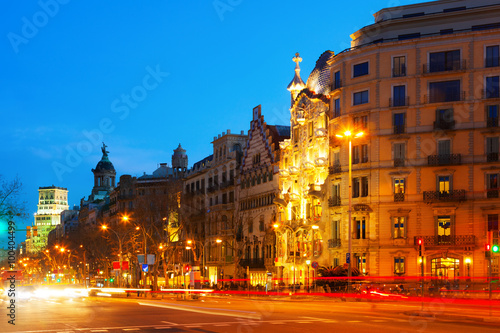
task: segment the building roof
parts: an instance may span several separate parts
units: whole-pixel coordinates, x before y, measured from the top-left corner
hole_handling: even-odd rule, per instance
[[[325,51],[319,58],[316,63],[315,67],[309,76],[307,83],[307,88],[313,92],[317,94],[329,94],[331,90],[330,81],[330,68],[328,62],[334,56],[334,52],[330,51]]]

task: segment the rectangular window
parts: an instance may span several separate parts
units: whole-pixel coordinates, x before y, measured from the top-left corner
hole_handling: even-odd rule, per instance
[[[454,118],[454,113],[453,109],[440,109],[436,110],[436,120],[434,124],[434,128],[437,129],[453,129],[454,125],[455,125]]]
[[[497,67],[500,65],[499,60],[499,47],[500,46],[496,45],[494,46],[490,46],[486,47],[485,67]]]
[[[339,242],[341,238],[340,233],[340,221],[336,220],[337,221],[331,221],[331,239],[336,241],[335,243],[336,246],[340,246]]]
[[[340,152],[336,151],[338,152],[334,152],[333,154],[333,157],[334,165],[340,165]]]
[[[402,106],[406,106],[406,86],[404,85],[400,85],[396,86],[393,86],[393,97],[392,101],[391,106],[396,107]]]
[[[406,217],[402,216],[398,216],[400,217],[393,217],[394,228],[393,231],[393,238],[397,239],[400,238],[405,238],[406,236]]]
[[[341,115],[340,104],[340,98],[336,98],[338,99],[334,99],[334,104],[333,102],[334,110],[334,118],[339,117]]]
[[[439,156],[443,156],[444,158],[449,157],[449,156],[451,153],[451,141],[447,139],[445,140],[439,140],[438,143],[438,154]]]
[[[357,219],[355,220],[356,226],[356,239],[366,239],[366,221],[364,217],[360,218],[362,219]]]
[[[353,78],[366,75],[369,73],[369,64],[368,62],[364,62],[364,63],[354,65],[353,68]]]
[[[361,163],[367,163],[368,161],[368,145],[364,144],[366,145],[361,145]]]
[[[358,270],[362,273],[365,274],[367,270],[367,266],[366,255],[362,254],[363,255],[356,255],[355,257]]]
[[[500,96],[499,81],[499,76],[492,76],[490,77],[486,77],[486,81],[485,98],[499,98]]]
[[[367,197],[368,195],[368,188],[369,190],[368,181],[368,177],[361,177],[361,197]]]
[[[499,228],[498,218],[498,214],[488,214],[488,231],[498,232]]]
[[[497,174],[487,174],[487,180],[486,178],[487,184],[487,198],[497,198],[499,197],[498,182],[499,175]]]
[[[393,77],[397,77],[406,76],[406,57],[404,56],[400,56],[398,57],[394,57],[393,60]]]
[[[359,146],[353,146],[352,149],[352,164],[356,164],[360,163],[360,157]]]
[[[429,72],[436,72],[457,70],[461,69],[460,50],[455,50],[451,51],[430,53],[429,58],[430,61],[428,69]]]
[[[332,199],[335,206],[341,205],[340,204],[340,184],[335,184],[333,185],[332,186]]]
[[[353,178],[352,181],[352,197],[354,198],[358,198],[360,193],[360,187],[359,189],[360,182],[359,178]]]
[[[398,275],[402,275],[405,274],[405,258],[403,257],[394,257],[394,274]]]
[[[396,202],[400,202],[404,201],[405,197],[405,178],[395,178],[394,181],[394,201]]]
[[[438,216],[437,219],[437,232],[438,244],[442,245],[443,244],[450,244],[451,242],[451,217],[449,216]]]
[[[353,105],[367,104],[369,99],[368,90],[366,90],[364,91],[358,92],[353,94]]]
[[[450,81],[433,82],[429,83],[429,103],[445,102],[458,101],[462,100],[462,96],[460,88],[460,80],[454,80]]]
[[[333,89],[337,89],[341,87],[342,86],[341,84],[340,71],[336,71],[334,74]]]
[[[406,160],[405,152],[405,148],[406,144],[404,143],[396,143],[393,145],[394,153],[394,166],[397,167],[401,167],[405,165],[405,158]]]
[[[353,120],[353,125],[355,129],[360,130],[366,130],[368,127],[368,116],[366,115],[362,116],[354,117]]]
[[[449,193],[451,189],[451,177],[449,176],[438,176],[438,191],[441,193]]]
[[[498,127],[498,123],[499,109],[498,105],[488,105],[486,107],[487,127]]]
[[[395,134],[401,134],[405,133],[405,113],[395,113],[393,117],[394,133]]]

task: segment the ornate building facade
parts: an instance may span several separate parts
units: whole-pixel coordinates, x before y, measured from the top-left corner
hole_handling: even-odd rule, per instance
[[[250,278],[250,284],[264,286],[268,281],[268,276],[275,275],[274,259],[276,255],[275,247],[276,239],[273,225],[277,220],[277,209],[273,202],[278,192],[278,165],[280,157],[279,142],[290,137],[290,130],[289,126],[269,125],[265,122],[260,105],[253,109],[253,116],[248,133],[248,140],[244,150],[244,154],[242,162],[237,196],[238,200],[237,229],[236,239],[240,244],[239,248],[242,253],[237,264],[240,270],[240,277]]]
[[[499,137],[498,122],[500,65],[499,60],[500,33],[497,19],[500,12],[500,3],[489,1],[446,0],[384,9],[374,14],[376,22],[352,34],[352,48],[331,57],[327,62],[330,71],[329,112],[328,130],[330,138],[330,174],[327,181],[329,208],[326,231],[331,264],[343,264],[346,260],[348,239],[352,241],[352,263],[366,274],[384,276],[420,276],[421,269],[416,239],[424,242],[423,261],[424,275],[452,279],[462,276],[486,276],[488,267],[484,252],[484,244],[498,241],[498,219],[500,208],[498,185],[499,165]],[[352,179],[348,178],[348,143],[334,136],[346,129],[364,131],[366,136],[352,142]],[[352,220],[348,220],[348,185],[350,181],[352,186]],[[492,259],[492,274],[498,274],[498,256]],[[350,222],[352,233],[348,234]]]

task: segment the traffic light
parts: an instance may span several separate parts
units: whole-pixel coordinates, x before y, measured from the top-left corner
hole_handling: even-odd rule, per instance
[[[190,270],[190,265],[187,265],[183,268],[185,269],[185,273],[188,273]]]
[[[492,252],[494,253],[498,253],[500,249],[499,245],[493,245],[492,248]]]
[[[419,256],[422,257],[422,251],[423,253],[422,249],[423,245],[423,240],[424,239],[420,238],[417,240],[417,244],[419,248]]]
[[[490,258],[491,256],[491,246],[488,242],[486,245],[485,243],[485,258]]]

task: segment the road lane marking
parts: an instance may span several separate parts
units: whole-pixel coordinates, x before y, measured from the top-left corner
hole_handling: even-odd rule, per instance
[[[179,324],[171,322],[165,321],[161,321],[161,322],[166,324],[175,326]]]
[[[226,327],[231,325],[228,324],[215,324],[212,326],[221,327]]]
[[[126,331],[137,331],[141,329],[138,328],[126,328],[122,330]]]
[[[162,329],[169,329],[172,327],[170,326],[157,326],[159,327],[154,327],[154,328],[159,330]]]
[[[227,309],[207,308],[189,306],[176,306],[172,305],[160,304],[145,303],[139,302],[138,304],[140,305],[156,307],[172,309],[175,310],[192,312],[206,314],[224,316],[236,317],[240,318],[261,319],[261,315],[254,312],[243,311]]]

